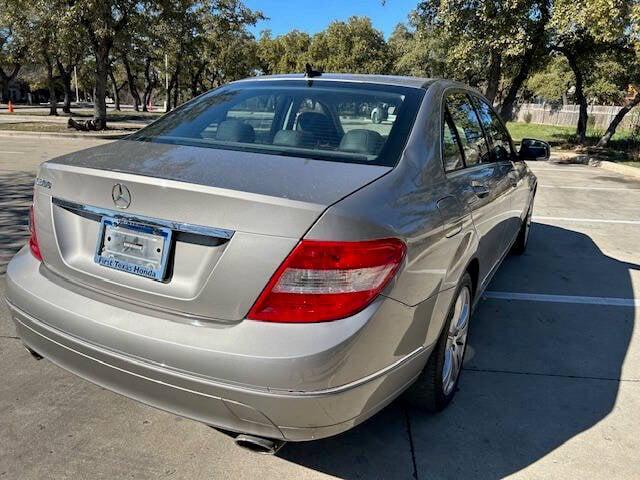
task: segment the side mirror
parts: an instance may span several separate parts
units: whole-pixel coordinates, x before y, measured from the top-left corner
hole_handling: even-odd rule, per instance
[[[526,160],[549,160],[550,156],[550,145],[546,142],[539,140],[526,138],[522,140],[519,152],[519,160],[523,161]]]

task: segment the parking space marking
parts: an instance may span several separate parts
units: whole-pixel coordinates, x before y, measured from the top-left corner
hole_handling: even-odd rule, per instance
[[[23,154],[26,152],[18,151],[8,151],[0,150],[0,154]]]
[[[624,307],[640,307],[640,298],[635,298],[596,297],[586,296],[554,295],[548,294],[538,294],[511,292],[486,291],[483,295],[484,298],[495,299],[542,302],[553,303],[565,303]]]
[[[592,190],[615,191],[623,191],[640,192],[640,188],[631,188],[609,187],[598,187],[576,186],[563,186],[549,185],[543,184],[538,187],[545,188],[561,189],[580,190]]]
[[[533,221],[564,221],[568,222],[589,223],[596,223],[619,224],[636,225],[640,225],[640,220],[618,220],[598,219],[582,218],[564,217],[542,216],[533,216]]]

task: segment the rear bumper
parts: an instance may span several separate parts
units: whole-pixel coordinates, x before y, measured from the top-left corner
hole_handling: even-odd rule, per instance
[[[393,400],[419,374],[431,349],[420,347],[394,361],[384,368],[345,384],[321,389],[289,391],[271,388],[269,379],[265,379],[265,387],[243,385],[214,378],[207,378],[189,371],[182,371],[122,350],[132,345],[135,340],[133,333],[120,329],[121,340],[118,351],[80,337],[70,328],[60,329],[59,325],[74,325],[63,321],[83,311],[93,312],[92,299],[81,297],[82,301],[76,298],[76,313],[64,308],[64,302],[58,297],[57,302],[37,296],[24,281],[25,268],[34,268],[31,258],[22,258],[8,270],[8,304],[19,335],[27,346],[66,370],[108,389],[157,408],[228,430],[293,441],[310,440],[330,436],[342,432],[365,420]],[[36,268],[28,273],[34,282],[50,282]],[[104,314],[107,318],[115,307],[103,305]],[[264,359],[256,358],[256,364],[259,369]],[[199,350],[189,350],[189,355],[197,355]],[[287,362],[281,359],[281,367],[286,368]],[[121,315],[132,316],[132,312],[121,312]],[[207,361],[204,351],[202,360]],[[225,361],[234,361],[232,356]],[[203,328],[183,325],[192,328]]]

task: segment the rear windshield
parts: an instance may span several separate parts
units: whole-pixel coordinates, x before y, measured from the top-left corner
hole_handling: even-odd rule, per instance
[[[282,80],[278,81],[253,81],[231,84],[205,94],[187,103],[127,139],[133,140],[243,151],[277,155],[284,155],[343,162],[393,166],[397,163],[412,126],[424,92],[420,89],[384,85],[315,80],[311,82],[299,80]]]

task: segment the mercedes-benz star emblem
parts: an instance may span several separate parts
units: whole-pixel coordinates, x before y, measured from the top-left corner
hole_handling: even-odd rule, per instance
[[[129,207],[131,203],[131,194],[128,188],[124,184],[118,183],[113,186],[112,191],[112,199],[116,207],[123,209],[125,209]]]

